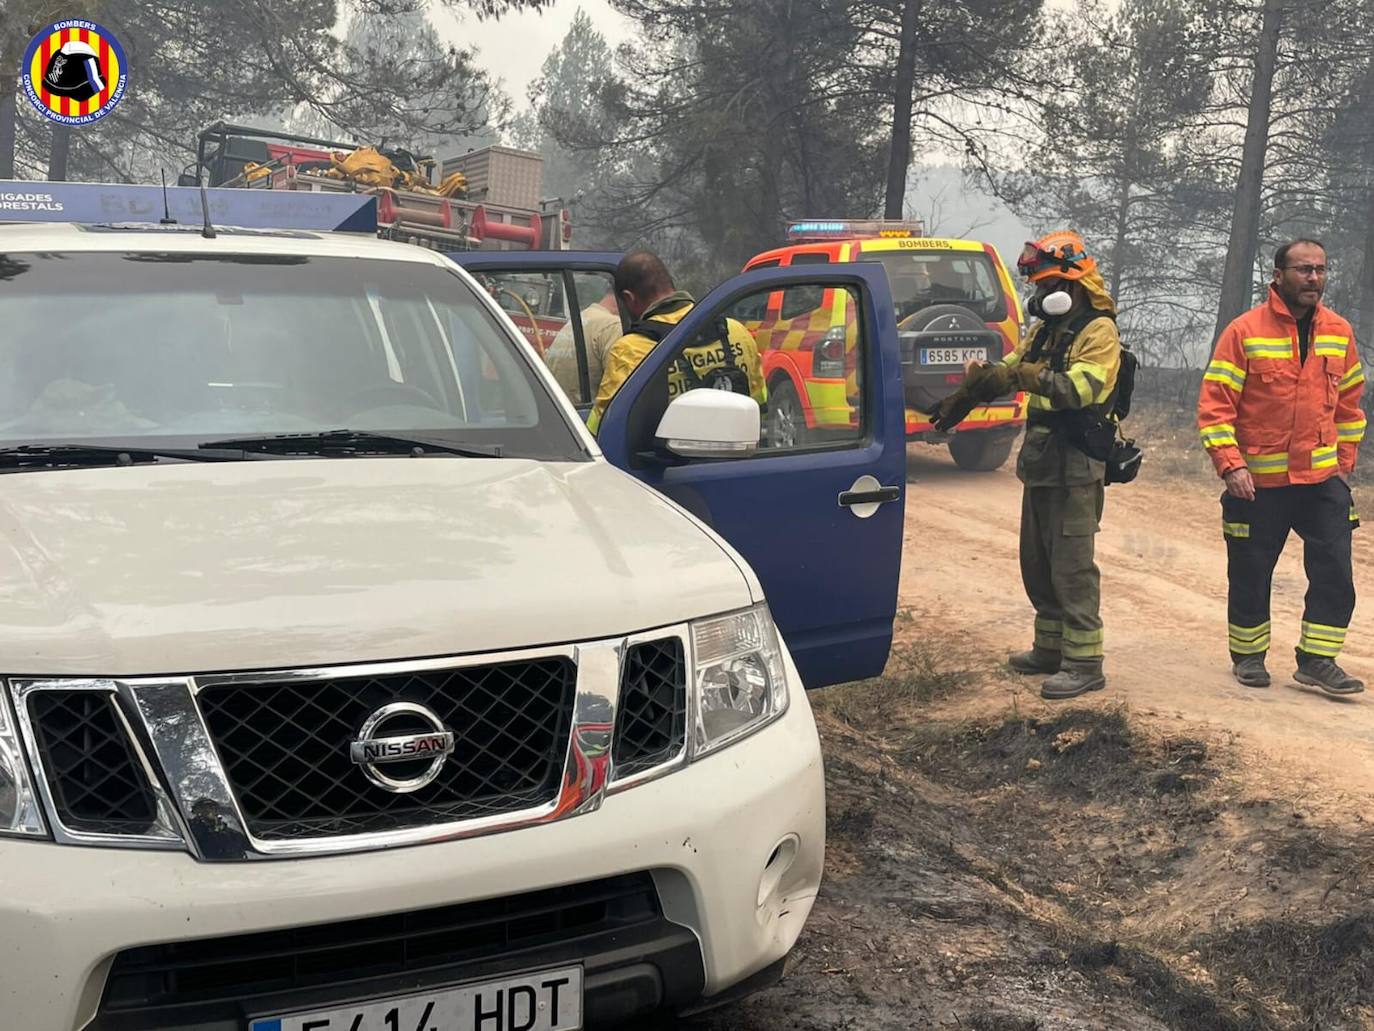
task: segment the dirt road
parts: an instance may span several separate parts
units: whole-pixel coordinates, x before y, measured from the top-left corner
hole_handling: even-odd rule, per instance
[[[873,1031],[954,1028],[990,1031],[1374,1029],[1374,694],[1336,701],[1290,681],[1305,582],[1296,537],[1275,574],[1271,689],[1243,689],[1229,677],[1218,483],[1206,476],[1154,477],[1110,489],[1099,545],[1107,636],[1108,690],[1068,703],[1047,703],[1003,665],[1008,651],[1028,644],[1032,613],[1020,586],[1016,559],[1020,488],[1009,468],[984,476],[959,472],[941,450],[912,448],[897,643],[883,678],[813,693],[827,762],[827,881],[783,983],[725,1011],[670,1026],[687,1031]],[[1370,525],[1356,534],[1357,611],[1344,664],[1374,683],[1374,506]]]
[[[1245,689],[1231,679],[1226,643],[1226,548],[1221,538],[1220,483],[1200,477],[1160,481],[1146,477],[1136,483],[1109,488],[1098,549],[1107,640],[1107,689],[1101,702],[1126,701],[1132,708],[1205,724],[1236,734],[1253,762],[1305,773],[1331,790],[1367,800],[1374,795],[1374,693],[1341,701],[1292,681],[1293,658],[1306,588],[1301,541],[1292,536],[1274,576],[1274,636],[1269,659],[1275,685],[1266,690]],[[1007,650],[1028,646],[1032,614],[1017,573],[1017,528],[1022,490],[1010,467],[977,477],[961,472],[934,448],[912,448],[900,601],[925,629],[949,619],[949,635],[969,637],[974,653],[1003,658]],[[1342,664],[1374,685],[1374,520],[1355,535],[1355,584],[1360,599]]]
[[[1302,773],[1332,791],[1366,800],[1374,795],[1374,693],[1338,700],[1290,680],[1305,591],[1301,542],[1293,536],[1274,576],[1273,639],[1269,662],[1275,685],[1266,690],[1242,689],[1230,676],[1226,640],[1225,550],[1220,528],[1219,481],[1207,479],[1151,480],[1148,473],[1137,483],[1109,488],[1098,548],[1107,641],[1109,689],[1094,704],[1125,702],[1138,712],[1206,724],[1237,735],[1251,761]],[[1029,646],[1032,611],[1020,586],[1016,555],[1021,486],[1008,466],[992,474],[965,475],[934,448],[912,448],[900,602],[927,631],[947,620],[950,636],[968,637],[972,654],[1004,659],[1007,651]],[[1355,533],[1355,570],[1358,604],[1342,663],[1374,686],[1374,508],[1370,508],[1371,525]]]

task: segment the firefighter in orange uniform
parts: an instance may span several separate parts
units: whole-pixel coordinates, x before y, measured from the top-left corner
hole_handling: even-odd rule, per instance
[[[1296,658],[1296,680],[1337,696],[1363,692],[1364,685],[1336,664],[1355,604],[1351,555],[1351,531],[1359,525],[1348,481],[1367,424],[1360,403],[1365,378],[1350,323],[1321,304],[1327,271],[1325,248],[1315,240],[1297,240],[1278,248],[1268,300],[1230,323],[1218,340],[1200,392],[1198,420],[1202,441],[1227,488],[1221,498],[1229,577],[1228,636],[1234,676],[1243,686],[1263,688],[1271,682],[1264,660],[1270,644],[1270,595],[1273,570],[1291,529],[1304,540],[1304,561],[1309,583]]]

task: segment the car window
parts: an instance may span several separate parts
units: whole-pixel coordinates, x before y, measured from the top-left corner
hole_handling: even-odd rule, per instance
[[[59,439],[87,441],[176,438],[181,447],[217,437],[341,429],[421,433],[437,438],[501,444],[506,451],[541,457],[580,457],[581,449],[545,386],[472,289],[455,272],[419,262],[275,255],[83,253],[0,256],[9,273],[0,277],[0,296],[8,328],[0,342],[0,445]]]
[[[561,271],[543,272],[519,271],[484,271],[477,275],[478,281],[510,317],[520,331],[543,356],[556,336],[568,323],[568,305]]]
[[[589,406],[594,399],[603,374],[606,352],[629,324],[616,299],[610,271],[571,271],[552,269],[547,271],[517,270],[477,272],[478,281],[508,313],[519,330],[536,346],[564,393],[575,405]]]
[[[882,262],[887,272],[899,322],[925,308],[938,304],[954,304],[965,306],[984,322],[999,321],[1007,317],[1007,299],[990,258],[983,251],[967,252],[900,250],[864,254],[861,260]]]
[[[766,318],[768,302],[771,295],[767,292],[760,292],[750,296],[747,302],[743,301],[734,308],[733,315],[750,326],[751,330],[755,329]]]
[[[766,320],[768,308],[772,295],[767,292],[751,295],[747,303],[743,302],[737,310],[737,317],[748,324],[751,331],[756,331],[758,324]],[[747,265],[747,271],[753,271],[780,266],[780,258],[771,258]]]
[[[824,287],[817,285],[801,285],[787,288],[784,292],[780,314],[781,319],[792,319],[812,311],[820,307],[823,301]],[[792,255],[790,266],[829,263],[829,255],[825,253],[804,252]]]
[[[817,298],[833,288],[835,321],[816,319],[816,328],[772,336],[750,331],[746,317],[769,291],[752,292],[733,301],[682,346],[669,371],[669,401],[688,390],[701,388],[728,389],[753,396],[762,408],[761,454],[783,453],[803,448],[843,446],[862,440],[867,431],[862,371],[869,343],[868,333],[856,316],[859,295],[852,288],[803,283],[799,288]],[[725,359],[724,339],[729,341],[731,360]],[[820,310],[813,308],[799,314],[814,314]]]
[[[591,405],[604,373],[606,354],[628,326],[628,320],[617,302],[611,272],[580,271],[571,273],[576,293],[574,319],[580,320],[586,369],[586,383],[582,382],[575,336],[570,330],[560,331],[545,357],[560,385],[577,405]]]

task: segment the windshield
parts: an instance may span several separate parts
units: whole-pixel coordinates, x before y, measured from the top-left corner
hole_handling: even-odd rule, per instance
[[[0,254],[0,446],[55,441],[187,444],[231,436],[318,432],[336,429],[422,434],[432,440],[498,446],[502,455],[548,458],[587,457],[554,402],[519,351],[460,277],[441,268],[417,262],[311,256],[84,253]]]
[[[886,269],[899,322],[924,308],[937,304],[958,304],[969,309],[985,322],[998,322],[1008,317],[1007,299],[991,261],[984,252],[914,251],[906,250],[865,255],[863,260],[878,260]]]

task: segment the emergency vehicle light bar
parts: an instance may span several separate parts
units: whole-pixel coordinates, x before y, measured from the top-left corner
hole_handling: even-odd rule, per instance
[[[790,222],[786,234],[789,242],[798,242],[862,238],[908,238],[924,236],[924,225],[922,221],[880,220],[808,220]]]
[[[91,224],[161,223],[166,213],[179,224],[199,227],[204,221],[201,192],[195,187],[166,187],[165,199],[162,186],[0,180],[0,222],[71,222]],[[341,231],[377,234],[377,201],[373,195],[232,189],[206,190],[210,219],[213,225],[268,229]]]

